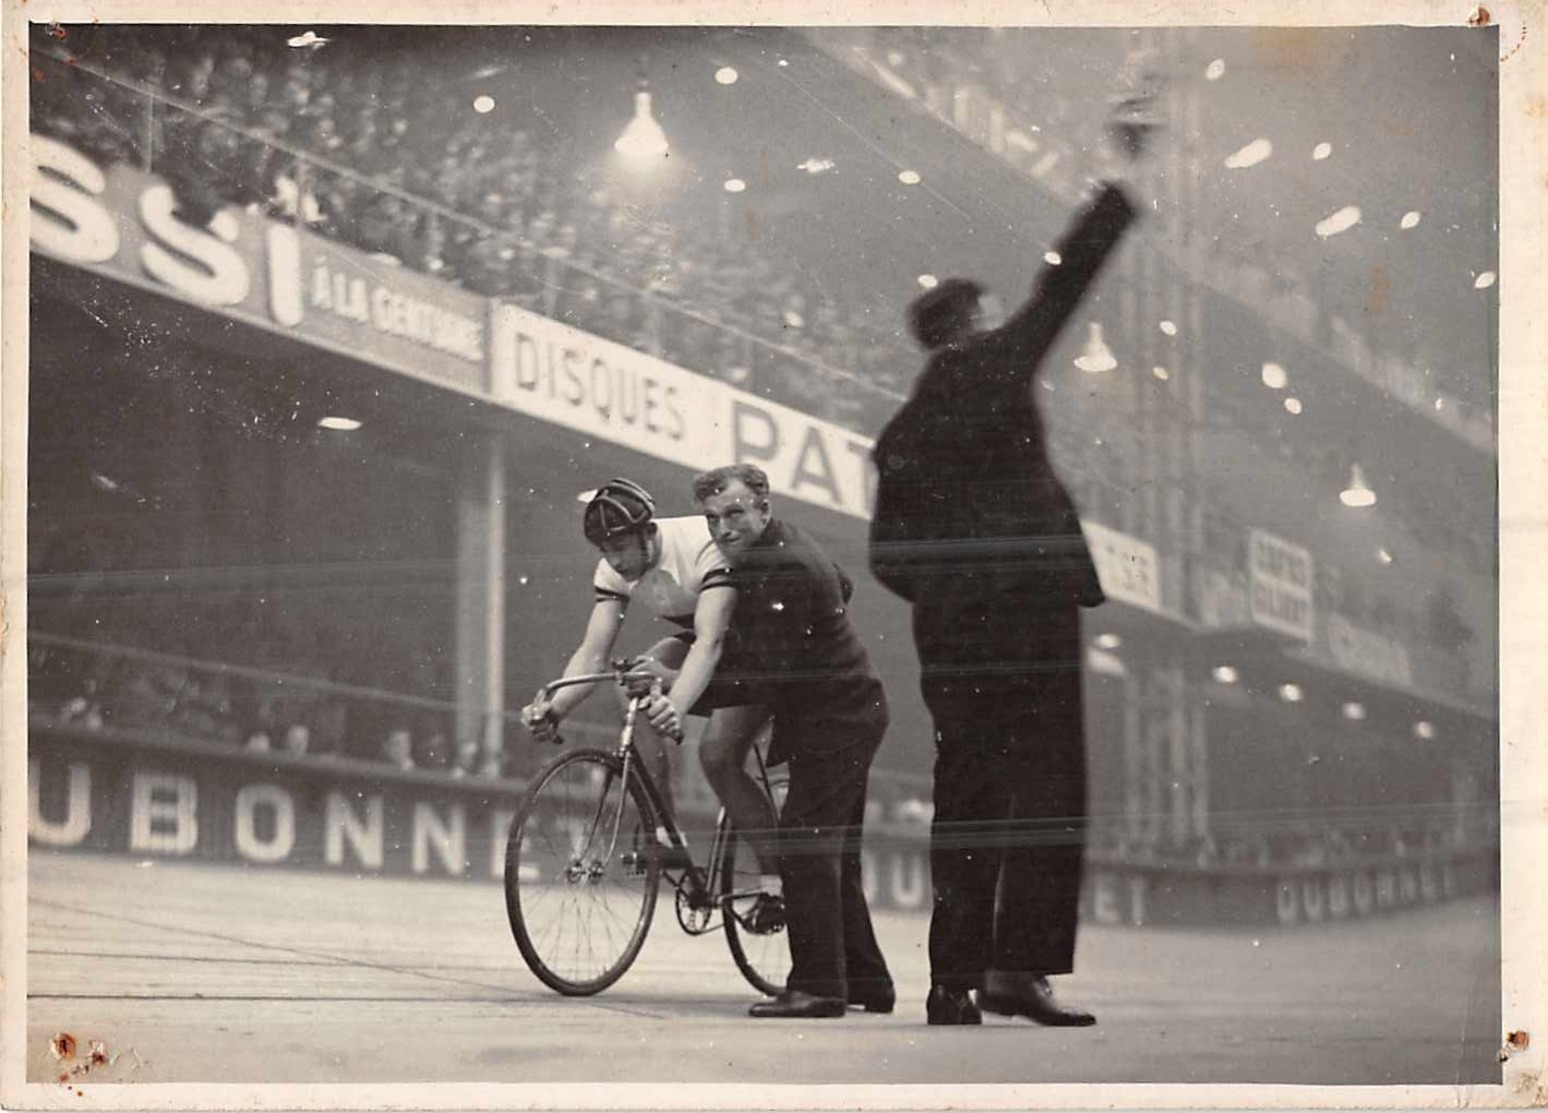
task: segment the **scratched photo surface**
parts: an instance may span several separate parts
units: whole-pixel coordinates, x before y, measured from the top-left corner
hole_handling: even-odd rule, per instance
[[[27,469],[27,1082],[94,1083],[1124,1083],[1499,1084],[1502,1075],[1497,474],[1499,33],[1492,28],[675,28],[30,24],[30,385]],[[1087,795],[1077,957],[1058,994],[1098,1016],[1096,1028],[1046,1028],[994,1015],[972,1033],[926,1027],[935,729],[922,695],[910,608],[872,573],[873,445],[926,366],[907,307],[954,276],[983,286],[984,327],[1013,326],[1039,275],[1057,276],[1065,232],[1117,157],[1137,215],[1025,382],[1108,599],[1080,615]],[[787,933],[754,933],[722,902],[746,849],[691,882],[656,858],[665,804],[698,867],[716,855],[717,798],[701,766],[702,717],[679,748],[639,738],[658,797],[619,808],[601,850],[588,841],[606,766],[571,766],[569,789],[522,800],[566,751],[617,748],[623,701],[600,691],[563,722],[563,747],[534,741],[520,710],[569,663],[595,605],[598,553],[581,533],[585,500],[615,475],[650,489],[660,518],[700,518],[693,476],[738,461],[767,472],[774,516],[813,537],[853,581],[846,616],[886,690],[891,721],[870,772],[860,874],[898,1003],[835,1020],[759,1021],[746,1013],[790,968]],[[638,654],[676,628],[636,601],[613,653]],[[1138,103],[1139,157],[1111,151],[1109,121]],[[970,455],[973,429],[940,429]]]

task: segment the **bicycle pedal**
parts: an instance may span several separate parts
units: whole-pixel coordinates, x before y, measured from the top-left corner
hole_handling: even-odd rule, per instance
[[[755,898],[750,906],[744,911],[728,908],[732,916],[743,929],[751,934],[762,935],[775,934],[784,930],[786,926],[786,914],[783,898],[767,893],[761,893]]]

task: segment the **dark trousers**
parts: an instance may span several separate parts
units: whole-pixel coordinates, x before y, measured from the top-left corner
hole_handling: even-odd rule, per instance
[[[983,622],[958,626],[951,645],[920,636],[924,695],[935,719],[937,748],[931,857],[934,900],[929,946],[933,982],[955,988],[977,988],[988,968],[1047,975],[1069,973],[1073,967],[1086,821],[1086,781],[1078,610],[1070,605],[1042,615],[1011,608],[1018,620],[1006,623],[986,614]]]
[[[861,882],[861,841],[868,773],[883,730],[861,728],[841,731],[823,731],[823,737],[792,748],[789,790],[780,817],[780,868],[784,890],[792,964],[786,989],[842,999],[893,985],[876,939]]]

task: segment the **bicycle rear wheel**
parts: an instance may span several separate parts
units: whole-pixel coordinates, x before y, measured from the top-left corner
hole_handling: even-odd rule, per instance
[[[747,981],[760,992],[773,997],[783,991],[791,965],[788,936],[783,927],[773,932],[753,932],[737,919],[737,913],[746,911],[757,898],[761,873],[760,865],[751,847],[730,824],[729,819],[722,816],[721,823],[725,841],[724,855],[721,862],[720,894],[725,935],[733,960]]]
[[[505,868],[506,907],[514,938],[525,961],[539,979],[562,995],[583,996],[598,993],[618,980],[635,960],[650,928],[658,892],[660,861],[655,846],[655,817],[645,793],[632,774],[625,784],[621,758],[600,750],[577,750],[560,758],[538,775],[521,802],[508,835]]]

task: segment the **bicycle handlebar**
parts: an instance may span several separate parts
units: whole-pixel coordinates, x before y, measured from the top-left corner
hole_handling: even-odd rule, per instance
[[[567,677],[552,681],[542,686],[541,691],[546,697],[563,688],[586,684],[593,684],[608,680],[615,680],[621,684],[632,663],[625,659],[615,659],[612,663],[612,671]],[[680,745],[685,737],[680,729],[666,734],[676,743]],[[644,697],[632,695],[631,702],[637,706]],[[659,683],[652,686],[652,694],[658,694],[660,690]],[[563,738],[556,735],[555,744],[563,744]]]
[[[568,687],[618,679],[622,676],[620,672],[608,672],[574,676],[552,681],[542,686],[541,691],[546,695],[551,695],[557,690]]]

